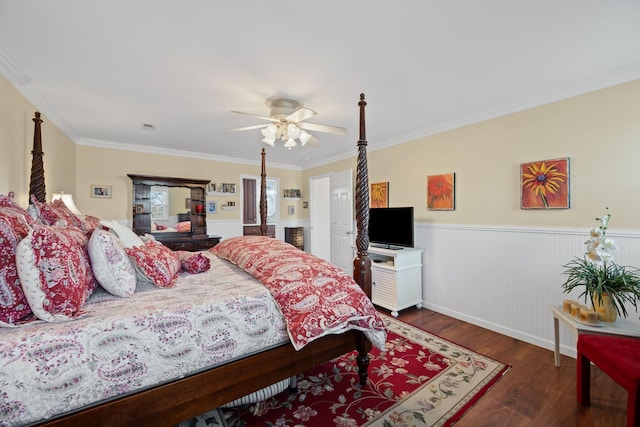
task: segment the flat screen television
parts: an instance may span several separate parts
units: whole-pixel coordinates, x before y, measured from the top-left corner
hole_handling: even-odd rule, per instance
[[[380,247],[388,249],[401,249],[405,247],[414,247],[414,230],[413,207],[393,207],[389,208],[371,208],[369,212],[369,228],[368,232],[370,244],[375,247]]]

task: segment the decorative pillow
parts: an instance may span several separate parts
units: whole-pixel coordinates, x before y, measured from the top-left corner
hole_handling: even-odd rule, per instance
[[[35,208],[37,216],[41,223],[46,225],[63,227],[66,226],[74,226],[80,228],[83,226],[81,219],[68,209],[62,200],[58,199],[49,203],[41,203],[36,198],[34,194],[31,197],[32,204]]]
[[[32,312],[22,289],[16,266],[16,248],[18,244],[29,232],[33,219],[21,208],[13,202],[14,193],[10,192],[8,196],[0,195],[0,326],[11,326],[27,318]]]
[[[127,227],[122,225],[115,221],[109,221],[101,220],[100,224],[109,229],[117,235],[120,239],[125,248],[130,248],[134,247],[143,246],[144,244],[143,240],[132,230]]]
[[[191,230],[191,222],[189,221],[185,221],[181,222],[178,222],[175,227],[178,232],[190,232]]]
[[[121,297],[130,297],[134,294],[136,287],[136,274],[135,269],[126,252],[123,245],[117,236],[105,230],[97,229],[92,234],[89,240],[88,247],[88,252],[91,262],[92,270],[99,284],[111,294]]]
[[[180,260],[171,250],[162,244],[156,241],[149,240],[141,246],[133,247],[126,247],[125,250],[134,263],[138,272],[146,279],[152,281],[157,287],[173,287],[175,279],[179,272],[181,267]]]
[[[79,228],[89,237],[94,230],[99,227],[99,218],[90,215],[78,216],[71,211],[60,198],[49,203],[41,203],[32,195],[31,199],[32,203],[33,211],[37,220],[44,225],[48,225],[64,227],[69,227],[73,226]]]
[[[82,229],[90,236],[93,231],[97,229],[101,228],[100,221],[100,219],[94,216],[89,215],[85,215],[84,218],[81,218],[83,224]]]
[[[173,251],[179,257],[181,265],[181,269],[191,274],[196,274],[204,272],[210,269],[210,259],[201,253],[197,253],[185,251]]]
[[[97,282],[93,274],[86,246],[87,238],[79,228],[35,225],[33,229],[17,246],[16,257],[17,270],[25,296],[35,316],[46,321],[64,321],[79,315],[84,304],[97,286]]]
[[[13,216],[21,218],[25,222],[30,226],[35,223],[33,217],[24,209],[14,202],[15,193],[13,191],[6,195],[0,195],[0,207],[5,208],[9,208],[4,211],[7,212],[12,212]]]

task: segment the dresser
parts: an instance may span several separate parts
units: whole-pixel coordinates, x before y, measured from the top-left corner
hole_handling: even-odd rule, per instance
[[[205,235],[191,236],[188,235],[184,236],[174,235],[178,233],[172,233],[167,236],[162,233],[153,234],[156,240],[173,250],[192,251],[198,251],[210,249],[220,242],[221,236],[209,236]]]
[[[285,242],[289,243],[301,250],[304,250],[304,227],[285,227]]]

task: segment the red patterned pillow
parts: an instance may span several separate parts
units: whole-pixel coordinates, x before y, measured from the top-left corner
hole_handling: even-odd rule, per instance
[[[85,302],[97,287],[97,282],[93,274],[87,250],[87,237],[80,229],[73,227],[60,227],[40,225],[34,225],[33,230],[17,245],[16,260],[18,273],[24,293],[34,314],[39,318],[46,321],[64,321],[79,315]]]
[[[99,218],[88,215],[83,218],[73,213],[60,198],[49,203],[41,203],[32,195],[32,204],[35,209],[36,215],[40,222],[46,225],[65,227],[69,227],[74,226],[80,228],[89,237],[94,230],[99,227]]]
[[[144,243],[144,245],[127,248],[125,250],[134,263],[138,271],[144,278],[149,280],[159,287],[173,287],[175,279],[180,271],[181,266],[179,257],[168,248],[155,240],[149,240]]]
[[[185,251],[173,251],[179,257],[181,265],[181,269],[191,274],[196,274],[204,272],[210,269],[210,259],[201,253],[196,253]]]
[[[41,203],[32,195],[31,200],[36,212],[37,217],[43,224],[53,226],[75,226],[79,228],[82,227],[82,222],[74,213],[69,210],[62,200],[58,199],[49,203]]]
[[[29,316],[32,312],[22,289],[17,271],[15,254],[17,245],[28,233],[33,220],[25,211],[13,202],[14,193],[10,192],[8,196],[0,195],[0,326],[13,325]]]
[[[175,229],[179,232],[190,232],[191,230],[191,222],[189,221],[182,221],[184,222],[179,222],[175,225]]]

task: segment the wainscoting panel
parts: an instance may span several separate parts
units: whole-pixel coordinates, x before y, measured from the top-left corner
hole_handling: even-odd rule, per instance
[[[423,293],[424,307],[548,349],[553,350],[553,318],[550,307],[560,305],[563,299],[578,299],[579,292],[574,295],[563,294],[561,286],[564,281],[563,266],[574,257],[581,257],[585,249],[584,243],[588,233],[586,229],[554,229],[506,227],[415,224],[415,247],[424,248],[423,261]],[[624,265],[640,266],[640,233],[636,231],[615,233],[609,229],[607,235],[614,239],[620,251],[615,262]],[[560,335],[561,353],[575,357],[575,334],[561,323]],[[628,319],[640,324],[638,313],[630,306]]]

